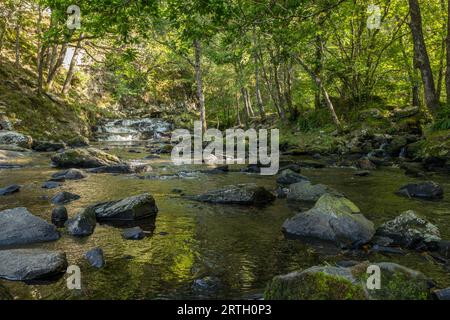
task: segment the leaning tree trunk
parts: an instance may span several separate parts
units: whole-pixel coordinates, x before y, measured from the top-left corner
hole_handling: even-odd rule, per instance
[[[194,40],[195,58],[195,75],[197,87],[197,96],[200,112],[200,121],[202,122],[202,126],[203,132],[206,132],[207,128],[206,118],[205,101],[203,92],[203,88],[201,68],[201,46],[200,41],[196,39]]]
[[[448,3],[448,14],[447,29],[446,50],[446,63],[447,61],[446,72],[445,83],[447,98],[447,105],[449,105],[450,107],[450,0]]]
[[[339,132],[340,131],[342,130],[342,127],[339,119],[335,111],[333,104],[327,91],[322,82],[322,80],[319,76],[315,75],[314,71],[309,68],[303,60],[298,57],[297,56],[297,60],[303,68],[310,76],[316,84],[321,91],[322,91],[324,99],[332,117],[334,123]]]
[[[434,115],[438,109],[438,102],[435,89],[435,85],[432,71],[424,39],[422,28],[422,21],[419,3],[418,0],[409,0],[409,9],[411,20],[410,25],[414,46],[414,52],[418,68],[419,68],[421,72],[424,89],[425,101],[428,108]]]
[[[62,46],[60,51],[58,57],[53,65],[51,65],[47,79],[47,85],[50,89],[52,87],[53,81],[58,72],[59,68],[62,66],[67,49],[68,44],[67,42],[62,45]]]
[[[74,51],[69,67],[62,91],[62,94],[65,95],[67,94],[70,88],[73,77],[76,67],[76,65],[79,53],[81,49],[81,43],[83,35],[80,35],[80,37],[77,42],[77,45]]]
[[[18,20],[15,27],[15,65],[17,69],[20,65],[20,29],[21,29],[19,21]],[[17,19],[19,20],[19,18]]]

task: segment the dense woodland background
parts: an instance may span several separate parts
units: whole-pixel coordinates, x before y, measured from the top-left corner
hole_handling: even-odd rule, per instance
[[[289,0],[285,1],[241,0],[82,1],[51,0],[47,1],[1,0],[0,8],[0,104],[4,114],[15,120],[21,130],[38,138],[64,139],[74,134],[89,135],[92,125],[105,118],[150,116],[170,119],[179,127],[190,127],[194,120],[202,119],[205,127],[281,127],[283,134],[283,143],[301,146],[303,140],[310,138],[310,144],[329,148],[335,145],[335,136],[361,127],[385,131],[414,131],[446,143],[450,126],[450,4],[445,0],[419,1],[388,0],[376,1],[348,0]],[[67,8],[74,4],[81,8],[81,29],[67,29]],[[408,113],[412,106],[420,107],[420,115],[403,121],[392,122],[392,115],[402,110]],[[368,24],[376,22],[376,14],[371,5],[380,7],[380,28],[368,28]]]

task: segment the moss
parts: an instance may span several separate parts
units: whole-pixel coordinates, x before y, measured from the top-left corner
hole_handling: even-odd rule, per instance
[[[264,296],[266,300],[362,300],[366,299],[364,291],[360,286],[354,284],[343,277],[327,274],[323,272],[304,272],[289,276],[275,277],[266,290]]]

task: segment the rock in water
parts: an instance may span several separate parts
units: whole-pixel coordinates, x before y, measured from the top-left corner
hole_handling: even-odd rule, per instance
[[[428,200],[434,200],[443,198],[443,191],[442,187],[438,184],[432,181],[427,181],[427,182],[408,184],[400,188],[400,190],[396,193],[399,195],[411,198],[420,198]]]
[[[65,223],[68,219],[68,214],[66,208],[62,206],[60,206],[55,208],[54,208],[52,212],[52,216],[51,219],[53,224],[58,227],[63,227]]]
[[[91,210],[84,209],[78,213],[75,217],[70,219],[66,221],[65,225],[69,234],[73,236],[80,237],[88,236],[93,233],[96,226],[96,220],[95,213]]]
[[[0,277],[10,280],[19,281],[23,281],[39,279],[65,272],[68,264],[65,253],[38,249],[16,249],[12,250],[4,250],[0,251]]]
[[[21,245],[42,242],[53,241],[59,239],[60,235],[54,226],[48,223],[42,219],[33,215],[25,207],[5,210],[0,212],[0,246]]]
[[[87,171],[91,173],[115,173],[122,174],[141,173],[145,173],[151,171],[152,171],[152,167],[145,164],[135,164],[125,163],[123,164],[107,166],[104,166],[96,168],[88,169]]]
[[[15,145],[23,148],[30,149],[32,145],[32,138],[19,133],[14,131],[0,131],[0,144],[11,145]]]
[[[77,136],[67,141],[67,144],[70,146],[68,147],[75,148],[88,147],[89,145],[89,139],[83,136]]]
[[[377,229],[376,234],[380,236],[387,237],[393,240],[392,244],[414,249],[416,246],[424,243],[429,244],[433,242],[439,242],[441,239],[439,229],[434,225],[419,216],[413,211],[409,210],[394,219],[383,224]]]
[[[268,285],[264,295],[266,300],[386,300],[422,300],[429,299],[431,295],[430,288],[430,279],[426,278],[423,274],[419,272],[394,263],[382,262],[371,264],[380,267],[381,273],[381,288],[376,290],[369,290],[367,287],[367,270],[370,264],[368,263],[363,263],[348,267],[319,266],[315,266],[303,271],[275,277]]]
[[[38,152],[55,152],[66,148],[66,145],[63,143],[57,143],[45,141],[33,141],[32,149]]]
[[[19,192],[21,187],[18,185],[11,185],[4,188],[0,188],[0,196],[2,196],[9,195],[14,193]]]
[[[52,179],[50,180],[60,182],[67,180],[78,180],[86,178],[86,176],[83,172],[83,171],[76,169],[67,169],[69,170],[64,170],[56,173],[52,175]]]
[[[286,186],[300,182],[305,181],[309,181],[309,179],[289,169],[287,169],[282,171],[282,172],[276,180],[278,184]]]
[[[85,256],[86,260],[90,263],[90,265],[96,268],[102,268],[105,264],[104,256],[103,251],[102,249],[97,247],[92,249],[87,252],[86,252]]]
[[[44,183],[43,183],[41,187],[45,189],[54,189],[60,187],[61,185],[60,183],[53,181],[48,181]]]
[[[101,203],[97,204],[86,209],[94,213],[98,221],[131,221],[156,216],[158,209],[154,199],[149,193],[139,195],[130,197],[120,200]]]
[[[60,192],[55,195],[51,200],[52,203],[58,205],[66,204],[72,201],[74,201],[80,199],[80,196],[69,192],[67,192],[63,191],[65,192]]]
[[[292,218],[285,221],[283,225],[283,230],[286,234],[297,237],[314,238],[328,241],[332,241],[340,245],[349,245],[356,242],[361,243],[366,243],[372,238],[375,232],[373,223],[364,217],[356,205],[346,198],[335,195],[325,194],[320,198],[312,209],[298,214]]]
[[[136,227],[132,228],[124,229],[122,232],[122,236],[124,239],[131,240],[140,240],[144,238],[145,236],[144,231],[139,227]]]
[[[213,203],[220,204],[229,204],[252,205],[263,205],[271,203],[275,200],[275,196],[263,187],[259,186],[255,184],[241,184],[239,185],[227,186],[222,189],[210,191],[200,195],[192,197],[192,199],[203,202]]]
[[[434,293],[434,294],[438,300],[450,300],[450,287],[445,289],[440,290],[436,290]]]
[[[339,194],[338,192],[332,189],[325,185],[321,184],[314,185],[309,181],[303,181],[296,183],[289,186],[289,190],[287,194],[287,200],[291,202],[313,202],[318,200],[322,196],[327,193]]]
[[[54,164],[59,167],[66,168],[70,167],[79,168],[95,168],[104,166],[108,166],[121,164],[120,159],[115,156],[94,148],[88,148],[86,149],[70,149],[63,152],[55,154],[52,158]]]

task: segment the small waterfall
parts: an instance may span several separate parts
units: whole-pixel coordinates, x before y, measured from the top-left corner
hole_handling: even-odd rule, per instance
[[[155,118],[145,118],[141,119],[123,119],[110,121],[98,127],[95,133],[99,141],[116,142],[123,142],[140,141],[152,139],[157,139],[173,130],[173,125],[170,123],[161,119]]]

